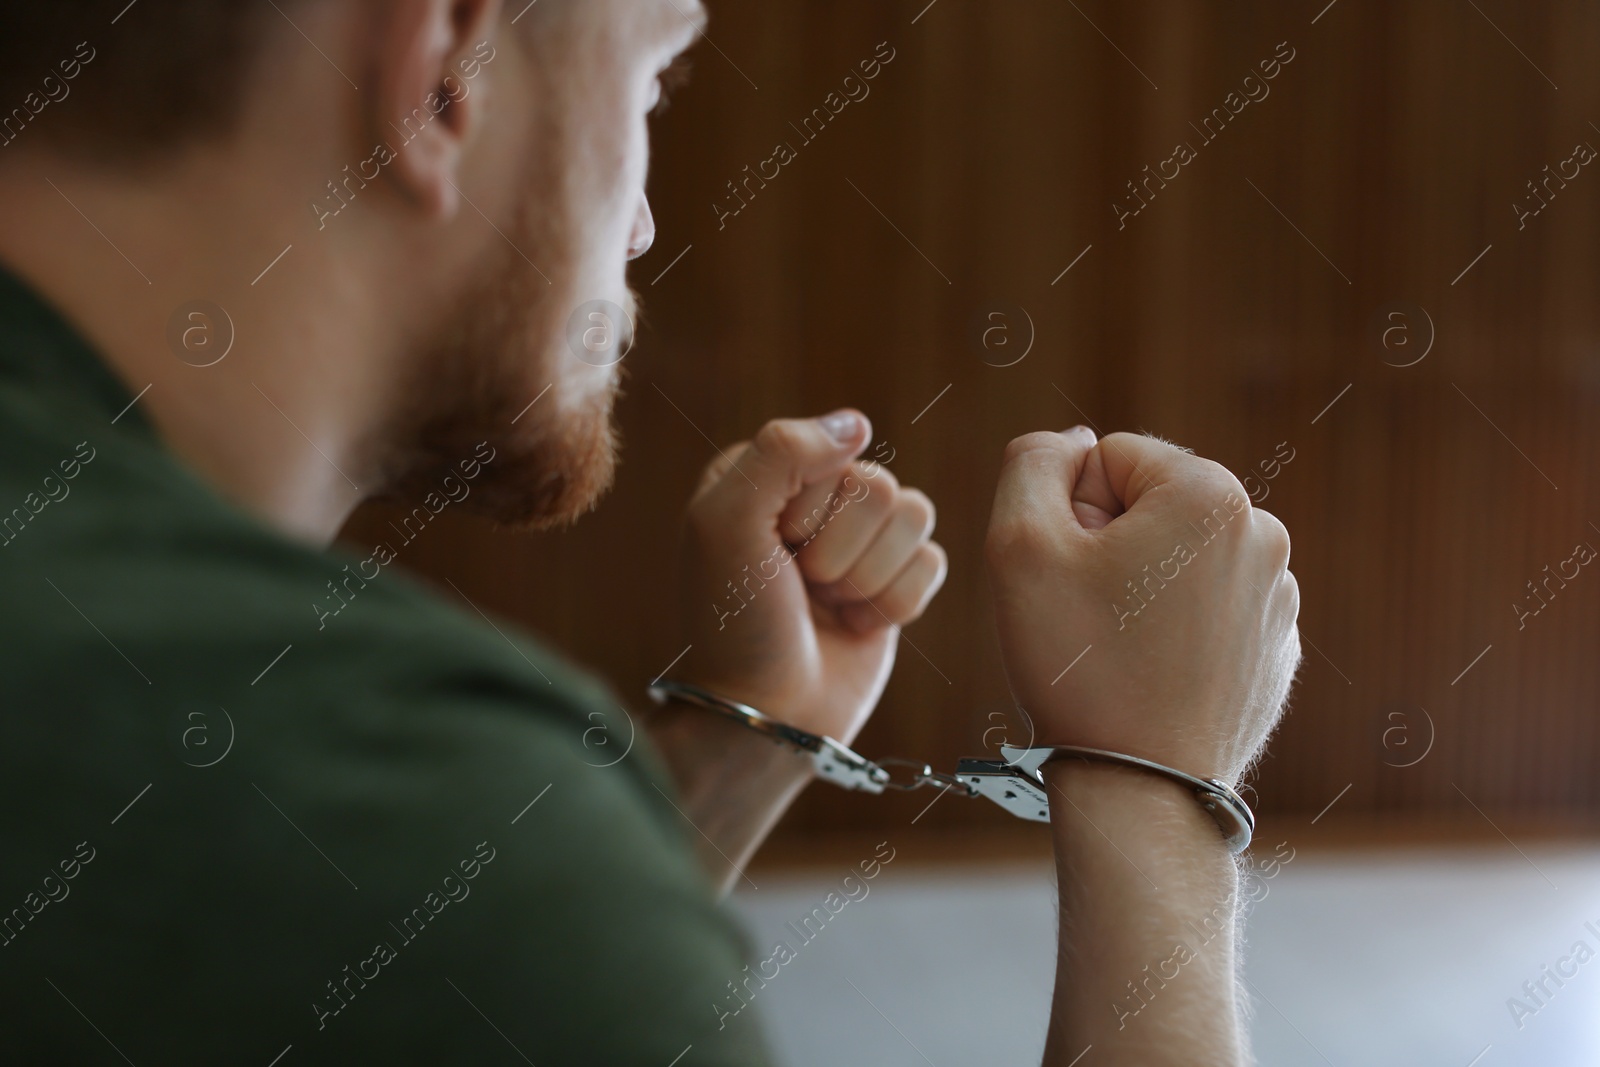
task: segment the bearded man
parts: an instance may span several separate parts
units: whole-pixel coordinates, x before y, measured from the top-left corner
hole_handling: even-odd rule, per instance
[[[7,862],[0,883],[0,977],[10,1009],[0,1042],[5,1062],[760,1064],[769,1061],[754,1013],[718,1013],[756,955],[716,899],[815,771],[813,761],[687,699],[669,702],[623,761],[598,770],[584,735],[620,704],[605,686],[523,635],[386,570],[408,539],[447,507],[534,529],[567,523],[591,509],[610,483],[618,446],[610,417],[633,313],[625,266],[651,245],[646,117],[705,14],[681,0],[275,0],[83,0],[10,6],[0,41],[0,387],[1,789]],[[1282,526],[1246,502],[1120,638],[1109,636],[1124,579],[1171,555],[1175,533],[1239,489],[1222,469],[1157,441],[1077,430],[1020,437],[1008,453],[988,547],[1009,673],[1044,742],[1120,749],[1236,782],[1278,716],[1295,662],[1295,595]],[[715,457],[690,505],[686,579],[710,605],[754,566],[761,581],[731,620],[700,608],[685,624],[694,648],[673,679],[848,745],[872,712],[892,667],[899,629],[921,614],[946,574],[930,501],[863,457],[872,429],[858,410],[776,421]],[[1243,1052],[1231,968],[1237,874],[1217,828],[1181,788],[1125,767],[1062,760],[1047,767],[1066,911],[1062,958],[1049,1063],[1097,1041],[1108,1062],[1232,1062]],[[1132,1023],[1114,1007],[1141,965],[1173,955],[1167,932],[1194,918],[1219,926],[1184,990],[1164,992]],[[358,503],[386,495],[418,506],[367,558],[327,547]],[[1058,686],[1061,651],[1097,642],[1106,650]]]

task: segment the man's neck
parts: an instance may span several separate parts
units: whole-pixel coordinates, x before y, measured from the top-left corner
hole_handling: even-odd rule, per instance
[[[225,176],[239,170],[187,163],[181,173],[140,187],[41,159],[7,160],[0,172],[0,259],[76,327],[127,387],[174,453],[225,496],[291,536],[317,543],[329,542],[356,505],[376,489],[368,445],[392,393],[376,357],[382,343],[399,344],[409,324],[380,322],[341,254],[369,236],[307,233],[303,189],[240,189]]]

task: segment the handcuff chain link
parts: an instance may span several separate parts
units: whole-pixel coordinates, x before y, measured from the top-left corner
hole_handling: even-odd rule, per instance
[[[918,768],[908,783],[903,783],[890,780],[884,783],[886,788],[907,792],[926,786],[933,786],[947,792],[957,791],[969,797],[978,796],[977,791],[954,775],[934,771],[931,765],[923,762],[897,757],[887,757],[876,761],[879,767],[900,766]]]

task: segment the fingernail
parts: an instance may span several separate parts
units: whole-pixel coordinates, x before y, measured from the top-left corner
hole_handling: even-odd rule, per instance
[[[860,416],[852,411],[841,410],[823,417],[819,420],[824,430],[839,444],[849,443],[859,435],[861,424]]]

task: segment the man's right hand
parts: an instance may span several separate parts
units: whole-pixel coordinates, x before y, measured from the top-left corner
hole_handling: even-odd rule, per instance
[[[1073,744],[1138,755],[1198,775],[1236,783],[1279,719],[1299,658],[1297,585],[1287,566],[1291,544],[1282,522],[1252,505],[1240,482],[1222,466],[1152,438],[1117,432],[1100,441],[1085,427],[1060,433],[1040,432],[1014,439],[1006,451],[987,539],[987,555],[1003,656],[1014,695],[1033,721],[1036,745]]]

